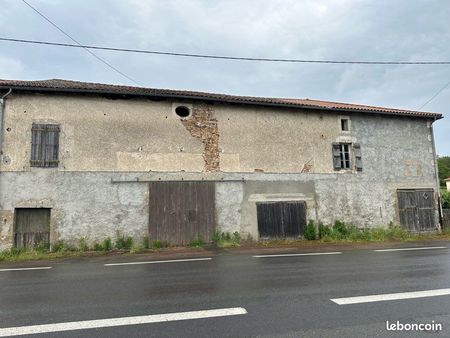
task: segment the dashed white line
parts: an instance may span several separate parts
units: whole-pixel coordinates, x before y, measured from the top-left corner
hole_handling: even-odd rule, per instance
[[[387,252],[404,251],[423,250],[443,249],[447,249],[447,247],[446,246],[436,246],[432,247],[415,247],[403,248],[385,249],[381,249],[373,250],[376,252]]]
[[[90,329],[123,326],[145,324],[164,322],[219,317],[241,315],[247,314],[246,308],[237,307],[235,308],[227,308],[208,310],[183,312],[162,314],[115,318],[92,320],[68,322],[49,324],[26,326],[4,328],[0,328],[0,337],[15,336],[56,332]]]
[[[37,270],[41,270],[52,269],[52,267],[48,267],[48,266],[46,267],[42,267],[24,268],[10,268],[0,269],[0,272],[13,271],[20,271]]]
[[[252,257],[257,258],[266,258],[281,257],[285,257],[304,256],[308,256],[327,255],[333,255],[342,254],[342,252],[318,252],[316,253],[308,253],[288,254],[282,254],[262,255],[255,255]]]
[[[331,299],[330,300],[339,305],[345,305],[363,303],[375,302],[396,300],[407,299],[430,297],[439,296],[450,295],[450,288],[445,289],[441,289],[421,291],[408,292],[385,294],[372,295],[364,296],[351,297]]]
[[[207,258],[199,258],[187,259],[169,260],[149,261],[136,262],[116,263],[112,263],[104,264],[104,266],[113,266],[132,265],[152,264],[170,263],[187,262],[200,261],[204,261],[211,260],[213,259],[209,257]]]

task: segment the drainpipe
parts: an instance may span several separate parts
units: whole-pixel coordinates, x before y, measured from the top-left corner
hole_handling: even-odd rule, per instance
[[[433,128],[433,124],[436,120],[436,118],[434,118],[434,120],[431,125],[430,128],[432,141],[433,161],[434,161],[435,173],[436,183],[438,204],[439,224],[440,230],[444,230],[442,229],[443,219],[443,214],[441,202],[440,186],[438,168],[436,152],[435,143],[434,133]]]
[[[3,143],[3,136],[4,130],[3,132],[4,120],[4,109],[5,101],[4,101],[8,95],[9,96],[12,92],[12,89],[8,89],[10,90],[4,95],[0,97],[0,156],[4,155],[3,154],[3,147],[2,149]]]
[[[1,170],[3,158],[3,146],[4,120],[4,116],[5,108],[4,110],[6,96],[7,97],[12,93],[12,89],[8,89],[10,90],[4,95],[0,97],[0,168]],[[3,210],[3,206],[0,204],[0,210]],[[1,203],[1,197],[0,199],[0,203]],[[1,175],[1,171],[0,170],[0,175]],[[1,185],[1,180],[0,183]]]

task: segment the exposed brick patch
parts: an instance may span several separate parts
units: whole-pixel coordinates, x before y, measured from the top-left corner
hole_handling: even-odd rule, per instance
[[[204,167],[204,171],[209,172],[215,172],[220,171],[219,156],[219,136],[217,119],[213,118],[213,107],[202,104],[194,107],[192,114],[188,119],[180,119],[184,126],[190,133],[194,137],[200,139],[204,145],[203,158],[205,163]]]

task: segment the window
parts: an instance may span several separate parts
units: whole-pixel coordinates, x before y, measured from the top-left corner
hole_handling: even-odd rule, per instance
[[[338,117],[338,121],[339,127],[341,132],[345,133],[349,133],[351,129],[351,121],[349,116],[343,116],[339,115]]]
[[[348,144],[340,144],[340,167],[344,169],[348,169],[351,168],[350,163],[350,145]]]
[[[59,162],[58,158],[59,146],[59,135],[60,129],[59,125],[51,124],[39,124],[33,123],[32,128],[32,138],[31,159],[30,163],[32,167],[57,167]]]
[[[361,172],[362,168],[362,163],[361,148],[358,143],[333,143],[332,148],[333,161],[333,165],[335,170],[346,169],[355,169]]]

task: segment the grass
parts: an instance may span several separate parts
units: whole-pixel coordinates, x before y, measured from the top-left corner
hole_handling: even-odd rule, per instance
[[[212,240],[213,244],[221,248],[235,247],[240,246],[241,238],[239,232],[233,232],[235,233],[231,234],[228,232],[215,232]]]
[[[329,243],[362,243],[396,241],[446,240],[450,240],[450,228],[446,229],[441,232],[419,233],[421,234],[410,233],[402,228],[391,224],[387,227],[379,227],[367,229],[360,229],[340,221],[336,221],[333,226],[321,224],[316,225],[313,221],[309,221],[304,235],[309,239],[284,239],[255,242],[250,238],[242,241],[240,233],[216,232],[213,236],[213,244],[221,248],[229,248],[238,247],[242,245],[271,247],[276,246],[305,246]],[[106,238],[100,243],[94,243],[90,248],[85,238],[79,239],[76,247],[59,240],[51,245],[44,244],[31,249],[23,249],[13,248],[9,250],[0,251],[0,262],[10,262],[83,256],[102,255],[107,254],[112,251],[132,254],[145,252],[150,249],[156,250],[169,247],[168,243],[157,240],[151,242],[148,237],[144,237],[140,242],[134,243],[132,238],[118,235],[113,245],[111,238]],[[193,248],[199,248],[204,246],[204,241],[200,238],[196,238],[187,246]]]

